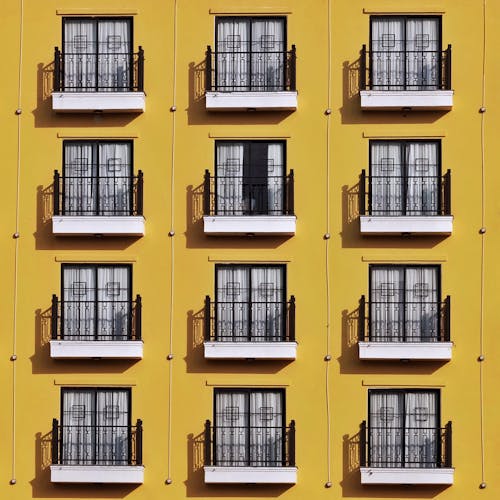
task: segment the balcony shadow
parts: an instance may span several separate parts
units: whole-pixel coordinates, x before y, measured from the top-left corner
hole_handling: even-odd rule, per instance
[[[276,374],[293,360],[214,360],[216,359],[206,360],[204,357],[204,335],[205,315],[204,308],[197,311],[189,310],[187,313],[187,342],[186,351],[187,355],[184,359],[186,363],[186,372],[191,373],[245,373],[249,372],[257,374]]]

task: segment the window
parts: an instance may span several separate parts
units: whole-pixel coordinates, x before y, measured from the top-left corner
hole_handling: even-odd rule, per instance
[[[61,318],[62,338],[66,340],[124,340],[131,339],[133,334],[132,327],[132,309],[131,292],[132,284],[131,265],[79,265],[68,264],[62,266],[62,291]]]
[[[434,342],[442,340],[440,318],[440,269],[436,266],[386,266],[372,265],[370,269],[370,340],[392,342]]]
[[[286,329],[286,301],[285,267],[281,265],[277,266],[267,265],[262,266],[238,265],[217,265],[216,270],[216,340],[221,341],[243,342],[254,341],[285,341]]]
[[[286,214],[285,163],[285,142],[247,141],[243,142],[231,141],[216,141],[216,215],[282,215]]]
[[[64,91],[128,91],[133,90],[132,18],[63,18],[63,57],[62,62],[64,70]]]
[[[214,421],[215,425],[215,466],[286,466],[285,453],[286,432],[285,425],[285,395],[283,390],[275,389],[266,390],[248,389],[221,389],[215,391]]]
[[[381,390],[369,390],[369,467],[387,467],[432,468],[441,466],[441,437],[439,403],[439,390]]]
[[[370,215],[401,216],[440,215],[443,210],[441,196],[441,150],[439,141],[370,141]]]
[[[415,90],[436,89],[440,88],[442,55],[441,50],[441,17],[395,16],[371,16],[371,81],[373,90]]]
[[[215,86],[218,91],[278,91],[285,90],[286,50],[286,25],[285,18],[279,18],[217,17],[216,22],[216,59]]]
[[[130,389],[79,389],[69,388],[62,391],[61,434],[61,463],[65,465],[126,465],[130,463],[132,448],[131,444]]]

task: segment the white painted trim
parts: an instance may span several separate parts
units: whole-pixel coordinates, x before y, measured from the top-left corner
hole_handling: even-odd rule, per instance
[[[50,340],[50,356],[54,359],[85,359],[92,358],[115,359],[142,359],[143,355],[143,341],[132,340],[116,341],[74,341]]]
[[[140,484],[144,483],[144,466],[138,466],[122,465],[124,466],[96,465],[89,466],[81,465],[50,465],[51,477],[51,482],[56,483],[111,483],[134,484]]]
[[[204,358],[209,359],[285,359],[291,360],[296,359],[297,342],[221,342],[211,341],[209,342],[204,342]]]
[[[52,109],[57,112],[93,112],[97,111],[108,112],[145,112],[145,92],[52,92]]]
[[[237,483],[242,484],[248,483],[263,484],[296,484],[297,480],[297,467],[226,467],[204,466],[204,479],[206,484],[217,483],[233,484]]]
[[[361,234],[370,235],[384,235],[408,233],[411,234],[437,234],[448,235],[452,233],[453,227],[453,216],[369,216],[360,216],[360,230]]]
[[[358,343],[359,349],[359,358],[363,360],[399,360],[403,359],[416,360],[451,360],[452,356],[452,342],[360,342]]]
[[[368,110],[399,110],[406,108],[425,110],[452,110],[454,90],[421,90],[405,91],[383,90],[368,90],[366,91],[360,91],[361,103],[361,109]]]
[[[228,92],[206,91],[206,109],[210,111],[275,110],[297,110],[297,91],[252,92]]]
[[[444,485],[452,485],[454,481],[454,468],[389,468],[367,467],[360,467],[361,477],[361,484],[411,484]]]
[[[204,226],[204,233],[210,235],[294,235],[296,231],[296,216],[203,216]]]
[[[98,235],[127,236],[143,236],[145,233],[145,218],[142,216],[52,216],[52,230],[54,235],[65,236]]]

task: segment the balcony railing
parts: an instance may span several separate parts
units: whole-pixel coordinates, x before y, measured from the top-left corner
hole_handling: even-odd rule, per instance
[[[261,302],[257,301],[235,302],[222,302],[218,301],[212,302],[209,296],[206,296],[204,310],[205,319],[204,326],[204,341],[229,342],[295,342],[295,297],[291,296],[289,302]]]
[[[235,467],[295,467],[295,420],[291,421],[289,427],[225,426],[213,426],[208,419],[205,423],[204,438],[204,466]]]
[[[233,215],[238,216],[267,215],[271,216],[294,215],[294,173],[292,169],[287,176],[270,176],[266,177],[242,176],[220,176],[212,177],[207,169],[204,176],[204,215]]]
[[[360,90],[391,90],[410,91],[433,90],[451,90],[451,44],[444,51],[426,50],[382,51],[384,50],[369,51],[363,44],[360,54]]]
[[[206,91],[231,92],[263,92],[296,91],[296,48],[293,44],[290,51],[253,51],[249,49],[245,51],[235,50],[213,51],[209,45],[206,52],[205,71],[205,83]]]
[[[413,175],[409,176],[381,176],[367,175],[364,168],[360,176],[359,191],[359,211],[361,216],[367,215],[398,216],[434,216],[451,215],[451,171],[449,170],[442,176]]]
[[[375,468],[447,468],[452,467],[452,423],[448,422],[444,428],[374,427],[368,427],[365,420],[361,423],[360,438],[360,466]]]
[[[53,465],[72,465],[76,466],[87,465],[142,465],[142,455],[143,433],[142,421],[138,419],[135,426],[108,425],[60,425],[57,419],[53,419],[52,426],[52,433],[51,452]]]
[[[85,53],[76,51],[64,52],[55,46],[54,59],[54,92],[144,92],[144,51],[140,46],[137,53],[130,52],[127,48],[117,48],[111,52],[106,52],[107,48],[102,51]]]
[[[141,340],[142,306],[141,296],[137,295],[135,301],[103,301],[99,300],[89,301],[77,301],[59,300],[57,296],[53,294],[51,309],[51,334],[52,340],[80,341],[114,341]]]
[[[143,173],[139,170],[137,176],[98,177],[94,176],[61,176],[57,170],[54,171],[53,197],[54,215],[83,216],[143,216]]]
[[[450,299],[449,295],[443,302],[413,302],[408,301],[394,302],[368,302],[363,295],[360,300],[358,325],[359,341],[382,342],[450,342]]]

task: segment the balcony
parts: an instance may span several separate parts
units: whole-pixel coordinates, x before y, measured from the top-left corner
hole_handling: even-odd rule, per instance
[[[450,296],[446,297],[445,302],[406,302],[402,303],[388,302],[368,302],[363,295],[360,300],[359,315],[359,359],[364,360],[437,360],[446,361],[452,358],[452,344],[450,340]]]
[[[287,176],[269,176],[265,177],[243,176],[221,176],[211,177],[210,172],[206,169],[204,179],[204,195],[203,199],[204,211],[204,233],[210,235],[229,236],[233,235],[268,236],[285,236],[294,235],[296,230],[296,217],[294,213],[294,174],[292,169]]]
[[[116,113],[131,112],[145,112],[144,73],[144,52],[141,46],[137,53],[117,50],[108,53],[104,52],[99,53],[65,52],[61,51],[56,46],[54,56],[54,89],[52,95],[52,109],[59,113],[112,112]]]
[[[53,195],[53,201],[54,213],[52,219],[52,230],[54,235],[61,236],[82,236],[86,235],[109,236],[143,236],[145,232],[145,220],[143,214],[143,173],[139,169],[138,176],[61,176],[57,170],[54,172]]]
[[[297,468],[295,464],[295,423],[292,419],[289,427],[236,427],[232,426],[224,427],[213,427],[208,419],[205,424],[204,439],[205,443],[204,452],[204,479],[206,484],[297,484]]]
[[[368,485],[386,485],[390,484],[413,485],[452,485],[454,480],[454,469],[452,465],[452,425],[449,421],[444,428],[409,428],[385,427],[369,428],[364,421],[361,426],[360,461],[361,484]]]
[[[296,47],[292,44],[292,49],[288,51],[217,51],[212,51],[211,47],[207,46],[205,66],[206,109],[210,111],[292,111],[297,109],[296,72]]]
[[[452,110],[454,92],[451,88],[451,44],[443,51],[428,51],[424,50],[412,51],[369,51],[364,44],[360,53],[360,86],[361,108],[365,110]]]
[[[52,359],[143,359],[143,343],[141,339],[142,299],[138,294],[135,301],[76,301],[60,300],[53,294],[51,309],[51,330],[50,353]]]
[[[366,175],[366,171],[362,170],[359,186],[360,216],[360,232],[364,235],[391,235],[400,234],[407,235],[411,234],[420,235],[448,235],[452,233],[453,225],[453,217],[451,213],[451,171],[449,170],[442,176],[433,176],[417,175],[400,177],[394,176],[382,176]]]
[[[141,420],[137,420],[136,426],[97,425],[89,426],[76,426],[60,425],[57,419],[53,419],[51,450],[52,454],[51,477],[51,483],[103,483],[142,484],[144,480],[144,467],[142,463],[142,442],[143,432]]]
[[[204,355],[206,359],[219,359],[223,360],[234,359],[290,360],[296,359],[297,344],[295,340],[295,297],[292,295],[288,304],[283,302],[211,302],[210,296],[206,296],[204,310]]]

